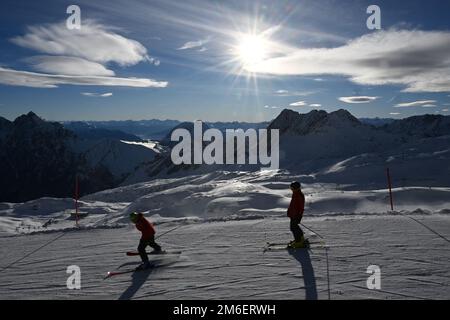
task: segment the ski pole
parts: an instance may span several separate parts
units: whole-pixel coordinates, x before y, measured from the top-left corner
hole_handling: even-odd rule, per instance
[[[300,224],[308,230],[312,232],[318,236],[322,239],[323,239],[325,238],[318,233],[310,228],[306,226],[302,223]]]
[[[47,246],[56,241],[62,237],[67,233],[63,232],[53,239],[47,242],[43,245],[32,251],[20,258],[14,261],[1,269],[0,268],[0,272],[2,272],[10,268],[10,267],[23,260],[40,250]]]
[[[167,231],[162,234],[157,236],[155,239],[155,240],[175,230],[183,226],[184,225],[180,225],[178,226],[173,228]]]

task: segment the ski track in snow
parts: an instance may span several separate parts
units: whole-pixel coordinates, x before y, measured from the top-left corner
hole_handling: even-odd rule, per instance
[[[108,271],[120,270],[139,264],[139,257],[126,257],[125,252],[137,248],[139,234],[130,227],[111,229],[97,229],[8,237],[1,239],[0,299],[330,299],[450,299],[450,253],[448,240],[450,236],[450,217],[446,215],[407,216],[403,215],[342,217],[330,219],[322,217],[305,217],[303,224],[324,237],[326,246],[312,245],[311,250],[262,252],[266,242],[287,242],[291,238],[288,219],[270,217],[259,220],[225,221],[187,224],[179,223],[181,227],[162,236],[159,241],[165,249],[183,251],[180,255],[150,257],[157,266],[150,270],[103,279]],[[366,286],[368,266],[373,264],[381,267],[381,290],[369,290]],[[68,290],[66,268],[71,265],[78,265],[81,269],[81,290]],[[158,234],[163,234],[175,226],[163,224],[157,227]],[[306,235],[319,239],[305,228]]]

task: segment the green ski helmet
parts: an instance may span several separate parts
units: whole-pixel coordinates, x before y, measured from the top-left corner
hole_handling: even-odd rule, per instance
[[[136,223],[138,218],[138,214],[136,212],[132,212],[134,213],[131,213],[129,217],[130,217],[130,220],[134,223]]]

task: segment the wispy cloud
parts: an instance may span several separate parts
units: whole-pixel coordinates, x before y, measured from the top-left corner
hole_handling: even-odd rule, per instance
[[[394,107],[398,108],[411,107],[422,107],[426,105],[429,105],[434,104],[438,101],[434,100],[418,100],[420,101],[416,101],[405,103],[400,103],[394,106]]]
[[[113,76],[115,75],[114,71],[108,69],[100,63],[89,61],[78,57],[56,56],[35,56],[24,60],[30,64],[31,64],[32,68],[38,71],[46,73],[82,76]]]
[[[161,63],[162,62],[158,59],[153,57],[149,57],[148,56],[147,61],[156,66],[159,66]]]
[[[450,110],[448,109],[442,109],[442,112],[448,112]]]
[[[168,82],[142,78],[124,78],[116,77],[94,76],[77,76],[59,75],[38,73],[23,71],[19,71],[0,67],[0,84],[41,88],[55,88],[61,85],[74,85],[97,86],[118,86],[131,87],[150,88],[163,88],[168,86]]]
[[[295,107],[300,107],[305,106],[307,105],[305,101],[300,101],[292,103],[289,105]]]
[[[135,65],[140,62],[147,61],[154,61],[149,56],[146,48],[139,42],[119,35],[110,28],[90,20],[84,20],[82,29],[76,30],[69,30],[64,23],[58,23],[34,26],[28,27],[25,35],[12,38],[11,41],[17,45],[44,53],[54,55],[73,56],[100,63],[106,63],[113,62],[123,66]]]
[[[265,105],[264,108],[267,109],[277,109],[280,107],[276,106]]]
[[[123,66],[129,66],[145,61],[149,62],[155,65],[159,65],[159,60],[149,56],[146,48],[138,42],[124,37],[116,33],[113,29],[90,20],[84,20],[82,29],[76,30],[69,30],[64,23],[48,24],[28,27],[25,35],[12,38],[11,42],[17,45],[37,51],[45,54],[24,59],[36,72],[17,70],[5,67],[0,67],[0,84],[19,86],[46,88],[54,88],[60,85],[107,86],[117,86],[162,88],[167,86],[169,82],[143,78],[125,77],[117,77],[114,71],[104,65],[114,63]]]
[[[369,103],[374,101],[378,99],[380,97],[364,96],[351,96],[349,97],[341,97],[337,99],[341,101],[350,104],[358,104]]]
[[[281,89],[282,90],[277,90],[275,93],[275,95],[279,96],[283,96],[287,97],[292,96],[307,96],[315,94],[319,91],[315,90],[307,91],[292,91]]]
[[[401,115],[401,113],[397,112],[392,112],[388,114],[396,116],[398,115]]]
[[[196,49],[198,48],[199,50],[197,51],[204,51],[208,50],[203,46],[206,44],[210,41],[210,39],[209,37],[204,39],[195,41],[189,41],[183,44],[181,47],[177,48],[177,50],[181,50]]]
[[[405,86],[404,92],[450,92],[450,32],[446,31],[439,32],[411,30],[392,30],[374,32],[352,40],[342,46],[333,48],[297,49],[284,55],[268,59],[260,63],[246,67],[247,71],[276,75],[341,75],[349,77],[351,81],[363,85],[381,85],[396,84]]]
[[[102,93],[104,94],[96,93],[87,92],[83,92],[80,94],[85,96],[92,97],[99,97],[103,98],[105,97],[109,97],[113,96],[113,93]]]
[[[320,104],[311,104],[309,105],[310,107],[319,108],[323,106]]]

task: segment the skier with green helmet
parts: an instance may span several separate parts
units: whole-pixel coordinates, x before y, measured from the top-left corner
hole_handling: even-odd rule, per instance
[[[146,247],[149,246],[153,248],[155,253],[162,252],[161,248],[155,241],[155,230],[152,224],[146,219],[142,213],[137,213],[135,212],[130,214],[130,219],[135,225],[136,229],[138,229],[142,234],[139,244],[138,249],[137,249],[142,260],[142,264],[136,268],[138,270],[142,270],[147,269],[151,267],[146,251]]]

